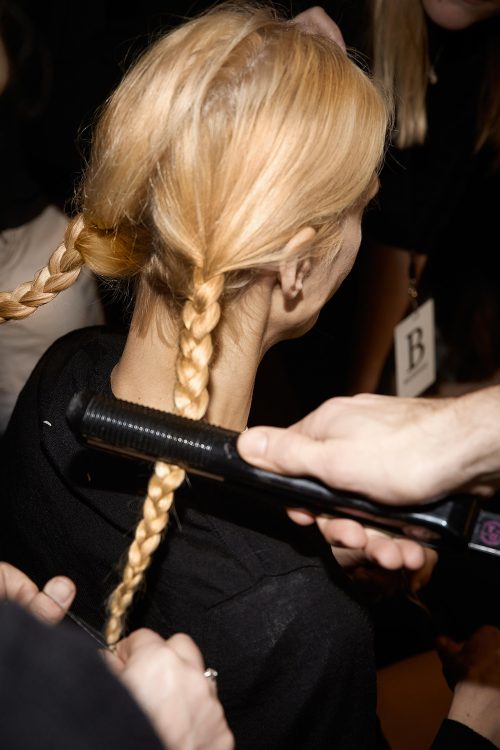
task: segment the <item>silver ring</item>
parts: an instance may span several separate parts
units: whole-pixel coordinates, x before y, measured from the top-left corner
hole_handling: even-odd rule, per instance
[[[212,682],[215,682],[218,676],[218,671],[212,668],[206,668],[203,674],[203,676]]]

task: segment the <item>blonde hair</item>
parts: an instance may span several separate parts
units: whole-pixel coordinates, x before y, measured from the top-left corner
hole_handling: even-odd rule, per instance
[[[225,302],[250,284],[256,271],[283,261],[285,244],[301,227],[312,226],[317,230],[315,253],[330,256],[340,247],[344,217],[365,195],[383,154],[387,116],[386,102],[367,78],[332,41],[307,34],[292,23],[278,20],[269,9],[223,6],[187,24],[156,42],[130,71],[106,105],[95,134],[91,159],[80,193],[81,213],[71,224],[66,237],[66,253],[79,256],[95,273],[114,278],[138,278],[141,312],[160,302],[168,305],[180,331],[174,402],[177,413],[201,420],[208,406],[209,366],[213,350],[213,336]],[[185,476],[179,468],[159,462],[149,483],[144,512],[128,554],[122,581],[111,597],[106,636],[110,645],[119,639],[127,609],[167,525],[174,492]],[[32,305],[25,292],[17,295],[17,304]]]
[[[422,0],[371,0],[371,40],[374,76],[381,84],[394,107],[396,115],[394,141],[399,148],[407,148],[424,142],[427,132],[426,96],[432,70],[428,47],[428,36]],[[487,43],[485,72],[477,116],[475,151],[479,150],[488,143],[500,158],[500,89],[498,82],[500,71],[500,47],[497,34],[493,30]]]

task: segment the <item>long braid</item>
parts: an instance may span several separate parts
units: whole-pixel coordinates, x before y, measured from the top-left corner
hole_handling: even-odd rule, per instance
[[[83,220],[79,217],[69,224],[65,240],[55,251],[50,258],[48,264],[37,273],[32,282],[24,282],[10,292],[0,292],[0,324],[12,319],[23,319],[35,312],[40,306],[48,303],[58,294],[72,285],[78,277],[84,262],[82,255],[75,247],[74,240],[83,226]]]
[[[220,307],[219,300],[224,284],[223,274],[205,279],[201,270],[195,269],[192,297],[185,303],[182,314],[183,327],[179,337],[180,351],[177,363],[177,382],[174,392],[175,413],[195,419],[200,419],[206,414],[209,398],[208,392],[209,364],[213,353],[212,334],[220,318]],[[110,597],[109,604],[109,617],[104,631],[108,645],[114,645],[121,637],[126,613],[150,563],[154,552],[158,546],[169,522],[169,514],[174,498],[174,492],[184,480],[185,472],[178,467],[161,462],[157,462],[150,480],[143,508],[143,516],[136,529],[134,539],[129,549],[121,581]]]
[[[143,516],[136,529],[134,539],[129,548],[121,582],[112,593],[108,604],[109,614],[105,629],[105,637],[108,644],[113,645],[120,639],[124,624],[125,615],[151,561],[153,553],[159,544],[169,521],[169,512],[173,502],[175,489],[183,482],[185,473],[182,469],[162,462],[156,462],[153,474],[148,483],[147,494],[143,508]]]

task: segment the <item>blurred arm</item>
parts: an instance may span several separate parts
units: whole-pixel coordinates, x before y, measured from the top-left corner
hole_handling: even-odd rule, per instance
[[[392,346],[394,328],[404,317],[409,307],[410,299],[408,294],[410,255],[408,251],[379,243],[374,243],[366,247],[359,258],[359,277],[358,306],[356,311],[355,344],[349,387],[350,394],[375,392],[379,383],[383,368]],[[420,278],[426,263],[426,256],[415,254],[416,278]]]

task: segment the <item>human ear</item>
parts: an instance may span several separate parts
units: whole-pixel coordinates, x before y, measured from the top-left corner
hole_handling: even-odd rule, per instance
[[[310,225],[299,230],[285,245],[284,252],[291,256],[288,260],[282,261],[279,266],[278,275],[278,280],[285,298],[289,301],[295,300],[300,294],[302,290],[304,281],[311,269],[311,261],[307,258],[299,258],[311,243],[316,235],[316,231]]]

